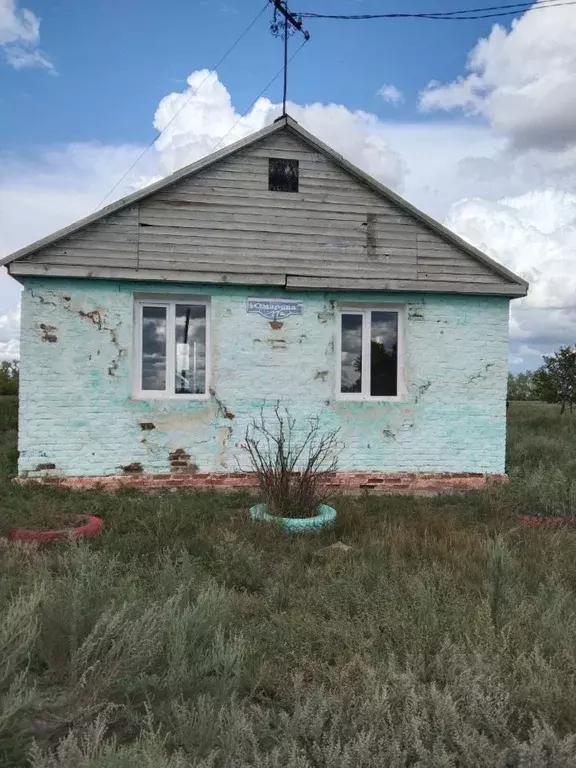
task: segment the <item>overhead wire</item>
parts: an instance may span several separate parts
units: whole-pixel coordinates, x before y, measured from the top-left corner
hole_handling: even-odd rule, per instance
[[[374,14],[326,14],[311,12],[298,11],[297,15],[301,18],[343,20],[397,19],[418,19],[452,21],[486,19],[514,15],[521,12],[527,12],[537,10],[543,10],[566,6],[576,5],[576,0],[543,0],[534,4],[529,2],[454,11],[410,13],[406,12],[393,12]]]
[[[191,93],[189,97],[179,108],[165,125],[136,158],[126,171],[118,180],[102,199],[94,209],[93,212],[99,209],[110,196],[119,186],[145,155],[191,101],[213,72],[218,69],[257,22],[269,6],[271,0],[266,0],[263,6],[254,18],[228,49],[212,69],[208,73],[195,89]]]
[[[271,86],[282,73],[284,69],[283,65],[249,105],[232,126],[220,139],[214,147],[212,147],[211,152],[216,151],[219,147],[257,102]],[[288,64],[297,56],[308,40],[304,39],[301,44],[288,59],[286,64]]]

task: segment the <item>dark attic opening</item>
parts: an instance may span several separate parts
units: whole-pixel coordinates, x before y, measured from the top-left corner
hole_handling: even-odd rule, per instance
[[[269,191],[298,192],[299,188],[299,161],[294,159],[269,158]]]

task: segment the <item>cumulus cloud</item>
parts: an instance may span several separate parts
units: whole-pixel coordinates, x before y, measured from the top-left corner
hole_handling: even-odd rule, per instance
[[[9,65],[16,69],[31,67],[43,67],[53,71],[53,65],[50,61],[42,52],[39,47],[40,33],[40,20],[33,12],[25,8],[18,9],[16,0],[0,0],[0,46]]]
[[[20,308],[19,304],[8,312],[0,316],[0,360],[11,360],[19,357],[19,344]]]
[[[480,39],[469,55],[467,65],[468,73],[445,85],[433,81],[421,94],[420,105],[423,110],[445,110],[460,109],[467,113],[485,117],[496,131],[508,137],[515,148],[522,149],[533,147],[554,151],[563,150],[576,143],[576,101],[574,97],[576,85],[576,6],[561,7],[531,10],[513,22],[509,30],[495,24],[487,38]]]
[[[465,239],[530,281],[531,287],[527,297],[512,303],[510,333],[516,349],[515,356],[529,362],[534,357],[553,350],[561,344],[576,344],[576,270],[573,256],[576,246],[576,194],[549,189],[530,192],[514,198],[505,198],[496,202],[479,199],[462,200],[453,206],[445,223]]]
[[[397,88],[393,85],[385,84],[378,90],[377,94],[385,101],[395,106],[402,102],[404,99],[403,93]]]
[[[380,96],[386,101],[394,106],[396,106],[404,101],[404,94],[394,85],[388,85],[385,84],[378,90],[377,95]]]
[[[213,71],[201,70],[191,74],[187,79],[188,87],[182,92],[171,93],[160,102],[154,118],[154,125],[162,134],[156,143],[162,170],[169,173],[210,153],[216,148],[228,145],[271,123],[281,112],[281,105],[261,97],[244,117],[233,106],[229,92]],[[359,110],[352,111],[342,105],[316,103],[302,106],[289,101],[287,110],[300,124],[359,166],[383,182],[397,189],[402,188],[406,169],[404,162],[398,153],[391,148],[386,138],[385,126],[375,115]]]

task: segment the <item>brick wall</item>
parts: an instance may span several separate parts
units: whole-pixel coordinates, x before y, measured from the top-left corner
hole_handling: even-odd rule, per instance
[[[325,428],[339,427],[344,446],[339,465],[346,473],[502,473],[504,468],[508,301],[504,298],[422,294],[290,293],[304,302],[304,315],[288,317],[278,328],[259,315],[246,313],[247,296],[275,297],[279,291],[220,286],[166,285],[30,278],[23,293],[21,344],[20,475],[29,477],[162,475],[233,472],[248,468],[241,446],[247,424],[263,403],[284,399],[302,425],[308,416],[320,413]],[[212,305],[212,396],[206,400],[136,400],[131,393],[131,362],[134,292],[209,294]],[[334,300],[406,304],[406,396],[402,403],[339,402],[334,398],[335,332]]]

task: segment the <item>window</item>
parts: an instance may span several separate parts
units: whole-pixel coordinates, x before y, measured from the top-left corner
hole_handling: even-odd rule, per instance
[[[299,161],[294,159],[289,159],[269,158],[269,191],[298,192],[299,188]]]
[[[350,307],[341,309],[339,315],[339,332],[337,385],[338,389],[337,394],[340,399],[397,399],[401,398],[403,385],[402,378],[402,323],[403,315],[401,309],[385,307],[379,308]]]
[[[209,306],[207,302],[173,299],[168,300],[142,299],[135,302],[135,346],[134,391],[138,397],[205,397],[208,390],[209,354]]]

